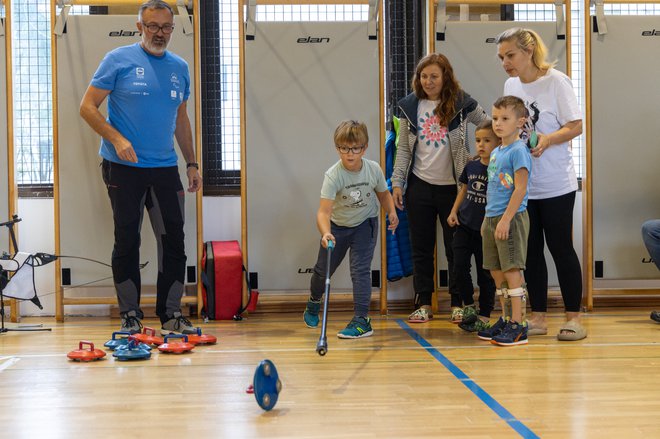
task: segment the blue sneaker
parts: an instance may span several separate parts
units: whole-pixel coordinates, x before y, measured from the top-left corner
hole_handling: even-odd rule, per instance
[[[488,341],[492,340],[493,336],[499,335],[505,327],[506,323],[501,316],[496,323],[490,327],[477,333],[478,337],[482,340]]]
[[[491,343],[501,346],[512,346],[526,344],[528,343],[527,330],[527,325],[517,323],[512,321],[508,321],[505,327],[502,331],[501,334],[493,336]]]
[[[371,336],[373,334],[373,330],[370,324],[370,318],[360,317],[355,316],[349,323],[346,328],[341,331],[337,334],[338,338],[349,339],[359,338]]]
[[[312,328],[316,328],[319,323],[319,313],[321,305],[321,301],[315,301],[310,298],[307,303],[306,309],[305,310],[303,316],[304,321],[307,327]]]

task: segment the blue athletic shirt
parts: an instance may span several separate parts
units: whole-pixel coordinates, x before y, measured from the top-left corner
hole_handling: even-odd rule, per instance
[[[515,188],[514,183],[514,175],[516,171],[522,168],[526,168],[530,176],[532,172],[532,165],[531,154],[523,141],[518,140],[505,147],[499,146],[491,152],[488,168],[488,178],[487,201],[485,217],[496,217],[504,214]],[[526,190],[524,198],[517,212],[522,212],[526,210],[528,195]]]
[[[137,163],[122,161],[117,155],[114,147],[107,139],[102,139],[99,154],[104,158],[110,161],[136,167],[161,167],[176,166],[177,156],[174,146],[174,135],[178,107],[190,96],[190,80],[187,62],[180,57],[167,50],[163,56],[154,56],[145,51],[138,42],[132,45],[120,47],[106,54],[93,77],[91,85],[98,88],[112,91],[108,96],[108,122],[132,143],[138,159]]]

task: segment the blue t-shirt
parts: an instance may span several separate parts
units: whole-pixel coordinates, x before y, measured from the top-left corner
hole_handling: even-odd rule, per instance
[[[526,168],[531,177],[532,165],[531,155],[524,142],[520,140],[518,140],[505,147],[499,146],[492,151],[490,157],[490,162],[488,168],[488,179],[486,217],[494,217],[504,214],[515,188],[514,183],[514,175],[516,171],[522,168]],[[528,195],[526,190],[524,198],[517,212],[521,212],[526,210]]]
[[[487,192],[488,180],[487,165],[485,165],[479,160],[475,160],[467,163],[459,179],[459,182],[466,185],[467,189],[466,196],[459,207],[458,216],[460,224],[473,230],[480,230],[484,217],[487,198]]]
[[[110,161],[136,167],[160,167],[175,166],[177,162],[177,155],[174,148],[174,135],[178,107],[190,96],[190,80],[187,62],[167,50],[163,56],[154,56],[145,51],[138,42],[132,45],[120,47],[106,54],[93,77],[91,85],[98,88],[111,91],[108,97],[108,123],[116,129],[131,142],[138,158],[138,163],[125,162],[117,156],[114,146],[106,139],[102,139],[99,154],[104,158]]]

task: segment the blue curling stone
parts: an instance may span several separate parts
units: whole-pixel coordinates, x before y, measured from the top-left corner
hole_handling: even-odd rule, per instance
[[[257,402],[260,407],[267,411],[271,410],[277,402],[279,393],[281,392],[282,386],[276,367],[271,361],[266,359],[260,362],[256,369],[253,382],[254,394]]]
[[[150,351],[139,346],[138,342],[131,340],[128,345],[121,349],[117,349],[113,352],[113,356],[117,358],[117,360],[124,361],[145,359],[149,359],[151,355]]]

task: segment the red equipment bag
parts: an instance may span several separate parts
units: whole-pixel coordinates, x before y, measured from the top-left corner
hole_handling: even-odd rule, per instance
[[[204,244],[202,263],[203,268],[202,277],[204,289],[203,299],[205,316],[212,320],[223,320],[240,319],[240,314],[245,310],[242,308],[243,266],[242,254],[238,241],[209,241]]]

